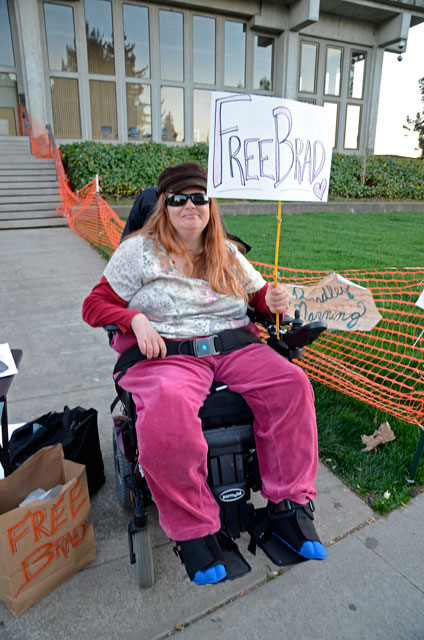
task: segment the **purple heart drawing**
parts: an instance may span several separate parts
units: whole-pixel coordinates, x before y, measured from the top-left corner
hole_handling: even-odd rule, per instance
[[[325,178],[320,182],[322,183],[316,183],[313,188],[314,193],[318,199],[322,200],[323,197],[327,186],[327,181]]]

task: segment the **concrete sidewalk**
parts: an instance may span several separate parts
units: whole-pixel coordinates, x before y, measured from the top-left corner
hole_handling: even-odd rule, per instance
[[[378,517],[322,465],[318,473],[317,528],[329,548],[327,561],[299,564],[271,580],[276,569],[259,550],[255,558],[247,552],[248,537],[243,535],[239,545],[252,567],[252,572],[240,580],[209,587],[196,587],[187,579],[185,571],[172,552],[172,544],[158,527],[155,507],[149,511],[156,577],[154,588],[141,592],[135,585],[135,570],[128,560],[127,527],[131,515],[120,507],[115,490],[109,405],[114,396],[111,374],[114,358],[102,330],[94,330],[83,324],[80,314],[82,301],[100,277],[105,263],[98,253],[68,228],[1,231],[0,236],[0,297],[1,319],[0,342],[8,342],[12,348],[23,348],[24,356],[8,396],[9,422],[23,422],[52,410],[62,410],[64,405],[96,408],[99,413],[100,437],[107,479],[105,485],[91,501],[98,559],[17,619],[0,603],[0,640],[95,640],[101,639],[150,640],[164,638],[181,627],[180,635],[188,638],[261,639],[338,640],[351,639],[420,640],[424,637],[424,586],[422,532],[424,528],[424,494],[417,497],[406,507],[385,518]]]

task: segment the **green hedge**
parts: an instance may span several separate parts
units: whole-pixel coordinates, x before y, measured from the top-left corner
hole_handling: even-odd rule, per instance
[[[404,158],[385,156],[367,156],[364,175],[364,158],[356,155],[345,155],[334,153],[333,157],[330,184],[330,196],[335,197],[350,198],[408,199],[424,199],[424,161],[420,158]]]
[[[103,195],[116,198],[132,197],[145,187],[155,185],[161,171],[168,166],[185,161],[196,161],[206,167],[208,156],[208,145],[204,143],[188,146],[169,146],[157,143],[136,144],[132,143],[114,145],[92,142],[84,142],[65,145],[60,147],[66,172],[73,189],[77,190],[93,179],[96,174],[100,175]],[[424,161],[419,158],[404,158],[381,156],[368,156],[366,163],[366,170],[364,175],[364,160],[361,156],[333,153],[330,186],[330,199],[351,198],[424,199]]]

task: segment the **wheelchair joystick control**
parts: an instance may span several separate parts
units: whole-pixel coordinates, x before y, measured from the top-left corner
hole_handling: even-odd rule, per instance
[[[297,308],[297,310],[295,310],[295,317],[292,323],[293,328],[298,328],[302,326],[303,324],[303,322],[300,317],[300,312]]]

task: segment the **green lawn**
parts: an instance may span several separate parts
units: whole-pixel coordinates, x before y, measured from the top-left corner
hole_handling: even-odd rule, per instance
[[[406,484],[406,475],[411,465],[416,446],[421,433],[417,426],[406,423],[325,386],[314,383],[321,460],[360,496],[367,500],[375,510],[385,513],[400,505],[421,489],[424,482],[424,455],[417,472],[415,486],[411,487]],[[424,266],[424,213],[366,213],[362,214],[320,213],[297,215],[283,215],[280,244],[279,264],[286,267],[338,271],[350,269]],[[225,222],[230,232],[237,234],[253,247],[248,257],[252,260],[273,264],[275,251],[276,215],[253,215],[249,216],[225,216]],[[369,435],[386,419],[397,436],[395,441],[379,447],[375,452],[364,453],[360,435]]]
[[[424,265],[424,212],[380,213],[328,213],[299,214],[282,215],[279,258],[279,264],[288,268],[334,270],[389,267],[420,266]],[[241,237],[253,247],[248,256],[252,260],[274,263],[275,243],[277,225],[276,216],[266,215],[231,216],[227,215],[223,217],[229,231]]]

